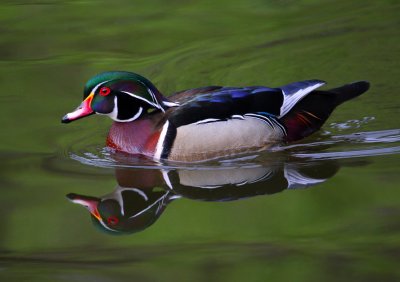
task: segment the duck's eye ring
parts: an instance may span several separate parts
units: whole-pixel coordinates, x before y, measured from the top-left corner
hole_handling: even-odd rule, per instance
[[[110,94],[111,93],[111,89],[108,87],[105,86],[100,88],[99,93],[101,96],[106,96]]]
[[[111,216],[107,218],[107,223],[110,225],[114,225],[118,224],[119,220],[118,218],[114,216]]]

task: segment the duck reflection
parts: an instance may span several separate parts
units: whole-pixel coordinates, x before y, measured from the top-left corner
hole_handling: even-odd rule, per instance
[[[323,182],[335,175],[339,168],[337,161],[303,163],[287,162],[267,166],[251,165],[239,168],[227,168],[177,169],[168,171],[153,169],[144,170],[117,168],[115,174],[118,185],[112,193],[99,197],[88,196],[71,193],[67,195],[68,199],[87,208],[91,215],[94,222],[101,230],[114,234],[134,233],[146,229],[156,221],[171,202],[183,197],[195,200],[210,201],[231,201],[261,195],[267,195],[277,193],[287,189],[306,188]]]

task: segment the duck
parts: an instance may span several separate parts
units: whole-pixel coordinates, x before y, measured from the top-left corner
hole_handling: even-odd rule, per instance
[[[136,73],[124,71],[107,71],[90,78],[84,87],[83,100],[77,108],[62,118],[62,123],[68,123],[95,114],[109,116],[113,121],[106,139],[106,146],[119,152],[148,157],[156,161],[165,160],[181,162],[192,162],[203,161],[269,149],[278,144],[285,144],[303,139],[319,130],[337,106],[362,94],[369,89],[369,81],[358,81],[328,90],[318,89],[327,83],[322,80],[314,79],[295,82],[279,87],[252,86],[240,87],[208,86],[180,91],[167,97],[161,93],[151,81]]]

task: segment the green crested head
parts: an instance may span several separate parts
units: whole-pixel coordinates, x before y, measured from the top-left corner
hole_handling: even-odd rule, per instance
[[[138,87],[140,92],[136,93],[142,96],[150,101],[153,100],[148,90],[146,92],[146,88],[150,90],[159,94],[156,88],[149,80],[142,76],[138,74],[130,72],[122,71],[110,71],[108,72],[104,72],[97,75],[88,80],[84,88],[84,99],[89,96],[92,91],[96,86],[105,82],[110,82],[107,84],[112,85],[118,83],[125,82],[132,87],[136,84]]]
[[[73,112],[66,114],[62,120],[65,123],[96,113],[110,116],[113,120],[121,122],[127,122],[135,120],[146,114],[150,110],[159,110],[163,112],[169,107],[176,106],[176,104],[169,102],[157,89],[149,80],[135,73],[120,71],[113,71],[109,72],[104,72],[97,75],[92,78],[85,84],[83,96],[84,100],[80,106]]]

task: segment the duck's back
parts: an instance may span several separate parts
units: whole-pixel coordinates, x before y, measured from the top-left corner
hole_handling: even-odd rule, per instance
[[[240,153],[268,147],[283,140],[285,133],[285,128],[277,120],[283,100],[281,89],[254,86],[241,88],[211,86],[182,92],[170,97],[172,101],[180,103],[179,107],[172,111],[165,126],[164,135],[164,150],[159,149],[160,157],[172,160],[187,161],[201,160]]]
[[[156,150],[155,158],[166,158],[179,161],[195,161],[230,155],[267,148],[277,143],[298,140],[307,136],[318,130],[326,120],[337,105],[361,94],[367,90],[370,85],[366,82],[357,82],[327,91],[313,91],[325,83],[319,80],[310,80],[290,84],[279,88],[271,88],[258,86],[238,88],[213,86],[189,90],[178,93],[170,97],[173,102],[177,102],[181,105],[170,112],[166,123],[164,124]]]

